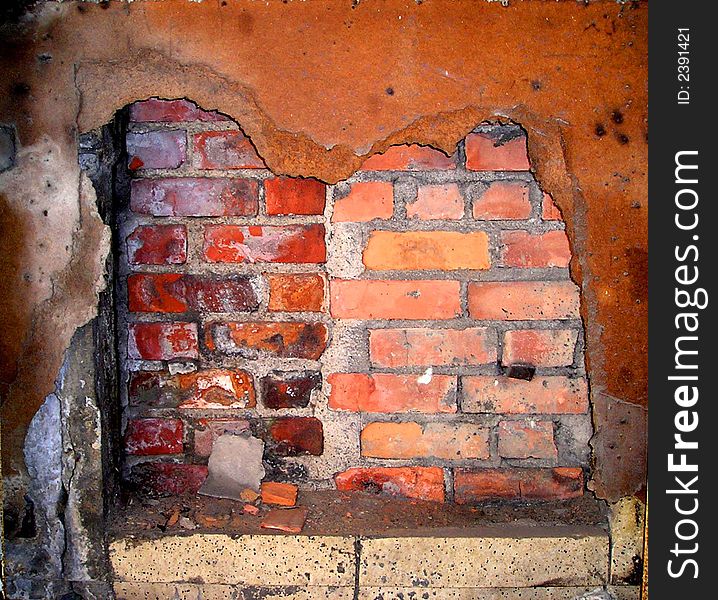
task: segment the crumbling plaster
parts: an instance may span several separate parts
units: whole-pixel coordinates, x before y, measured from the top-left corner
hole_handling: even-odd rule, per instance
[[[596,427],[594,485],[598,495],[612,500],[639,491],[644,481],[647,309],[647,3],[513,1],[508,7],[469,0],[389,0],[282,2],[165,0],[161,2],[45,3],[19,27],[6,25],[0,34],[1,122],[16,128],[16,166],[0,174],[2,361],[1,366],[3,471],[9,475],[23,471],[22,444],[29,421],[50,392],[74,330],[94,315],[108,241],[107,232],[93,208],[92,194],[77,165],[77,135],[109,122],[116,110],[137,99],[189,97],[205,109],[217,109],[235,118],[274,172],[337,181],[349,176],[366,156],[398,143],[417,142],[452,152],[458,140],[483,119],[518,121],[528,131],[530,156],[540,182],[562,209],[573,248],[572,274],[582,287],[582,313],[587,326],[588,362]],[[43,185],[48,180],[61,189],[52,195]]]

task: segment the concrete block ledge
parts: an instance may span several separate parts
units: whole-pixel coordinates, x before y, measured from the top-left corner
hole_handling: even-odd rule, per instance
[[[606,585],[609,579],[609,536],[600,528],[535,527],[519,535],[514,527],[503,537],[495,531],[488,535],[387,536],[371,538],[352,536],[230,535],[214,533],[199,533],[142,539],[128,536],[110,541],[110,554],[118,598],[127,600],[160,598],[245,599],[250,590],[262,590],[261,598],[281,598],[342,600],[357,598],[364,600],[416,597],[441,600],[470,598],[548,600],[576,597],[594,588]],[[518,596],[509,590],[524,590]]]

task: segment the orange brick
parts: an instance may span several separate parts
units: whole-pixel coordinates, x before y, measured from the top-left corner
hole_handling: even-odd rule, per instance
[[[470,134],[466,137],[466,166],[468,170],[483,171],[526,171],[530,168],[526,146],[526,138],[522,136],[511,140],[501,145],[495,145],[495,141],[490,135],[482,133]]]
[[[480,469],[474,470],[456,469],[454,475],[454,501],[459,504],[470,504],[490,500],[500,499],[551,500],[579,497],[583,494],[583,472],[581,468],[573,467],[559,467],[555,468]]]
[[[498,451],[500,456],[504,458],[523,459],[531,458],[544,459],[555,459],[557,455],[557,450],[554,440],[552,421],[539,421],[529,420],[527,421],[503,421],[499,423],[498,434]]]
[[[561,212],[557,205],[554,203],[553,199],[550,194],[544,192],[542,200],[542,216],[543,220],[562,220]]]
[[[374,467],[372,468],[353,468],[335,475],[336,488],[341,491],[359,491],[375,493],[381,493],[409,498],[441,502],[445,500],[443,469],[436,467]]]
[[[427,170],[442,170],[455,169],[455,157],[448,157],[441,152],[430,147],[414,145],[391,146],[385,153],[374,155],[367,159],[360,168],[361,171],[384,170],[416,171]]]
[[[263,503],[290,507],[295,506],[297,498],[298,492],[297,486],[288,483],[268,482],[261,483],[261,495]]]
[[[208,349],[253,360],[263,358],[298,358],[312,360],[319,360],[326,346],[328,336],[326,326],[322,323],[284,322],[265,322],[220,322],[208,323],[205,328],[205,336]]]
[[[477,365],[495,362],[497,355],[496,334],[485,328],[469,328],[461,330],[415,328],[413,329],[379,329],[370,331],[370,355],[372,363],[379,367]]]
[[[483,320],[513,320],[568,319],[579,318],[579,288],[571,281],[560,282],[480,282],[470,283],[468,287],[468,299],[469,311],[472,318]]]
[[[551,231],[541,234],[532,234],[527,231],[518,230],[516,231],[504,231],[501,236],[502,250],[501,254],[503,266],[512,267],[568,267],[571,255],[568,239],[565,232],[561,230]]]
[[[443,219],[460,219],[464,213],[464,201],[456,183],[451,183],[440,185],[419,185],[416,202],[406,204],[407,217],[417,217],[422,220]]]
[[[393,214],[393,185],[389,182],[361,182],[352,184],[348,195],[335,201],[332,222],[364,222],[376,219],[390,219]]]
[[[462,423],[430,423],[423,425],[413,422],[402,423],[380,422],[368,423],[361,433],[361,454],[366,457],[397,459],[422,458],[434,458],[447,460],[474,459],[485,459],[489,457],[489,430],[474,424]]]
[[[473,215],[474,219],[489,220],[499,220],[526,219],[530,217],[532,208],[529,199],[529,187],[524,183],[495,182],[474,202]]]
[[[507,331],[504,336],[504,348],[502,364],[507,365],[519,363],[526,363],[538,366],[552,367],[569,366],[573,364],[574,350],[578,337],[577,330],[515,330]]]
[[[422,280],[400,281],[365,280],[330,280],[331,313],[335,318],[356,319],[450,319],[461,315],[460,296],[460,284],[456,281],[438,281]]]
[[[467,376],[462,379],[462,411],[468,413],[533,414],[585,414],[588,409],[588,389],[585,378],[570,378],[561,376],[549,377],[535,377],[530,381],[494,376]]]
[[[483,270],[490,267],[487,233],[481,231],[468,233],[441,231],[417,231],[409,232],[375,231],[370,234],[369,240],[363,254],[364,265],[371,270],[456,270],[462,269]]]
[[[432,375],[425,384],[420,382],[426,380],[420,375],[335,373],[328,376],[328,382],[332,386],[329,401],[329,408],[340,410],[386,413],[420,412],[425,413],[456,413],[456,377],[446,375]]]
[[[312,312],[321,311],[324,299],[324,278],[319,274],[269,274],[268,277],[270,296],[268,307],[270,311],[284,311],[291,312],[308,311]]]

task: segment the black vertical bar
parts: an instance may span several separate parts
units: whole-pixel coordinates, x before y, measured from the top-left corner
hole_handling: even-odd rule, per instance
[[[713,4],[696,2],[652,2],[649,11],[649,469],[650,545],[649,593],[652,600],[716,598],[716,522],[713,485],[718,463],[716,421],[715,357],[713,350],[715,327],[713,303],[718,303],[716,291],[716,234],[712,230],[712,210],[718,195],[711,182],[716,167],[715,154],[713,103],[718,57],[718,34],[709,10]]]

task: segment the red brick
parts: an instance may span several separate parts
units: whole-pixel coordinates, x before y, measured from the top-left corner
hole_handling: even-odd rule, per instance
[[[516,231],[503,231],[501,237],[502,250],[501,257],[502,265],[508,267],[568,267],[571,256],[568,239],[564,231],[560,230],[547,232],[542,234],[532,234],[527,231],[518,230]]]
[[[134,171],[142,168],[147,169],[173,169],[178,167],[186,161],[186,132],[182,130],[158,130],[143,132],[129,132],[126,137],[126,143],[129,169]]]
[[[571,378],[559,376],[551,377],[534,377],[531,381],[527,381],[505,377],[489,376],[468,376],[463,378],[463,392],[462,411],[469,413],[532,414],[585,414],[588,409],[588,392],[586,380],[582,378]]]
[[[557,205],[554,203],[553,199],[550,194],[544,192],[542,200],[542,220],[562,220],[561,212]]]
[[[195,104],[189,101],[181,99],[177,100],[165,100],[152,98],[147,100],[133,103],[130,108],[130,120],[136,122],[183,122],[196,121],[209,122],[228,121],[228,117],[215,112],[204,111]]]
[[[503,421],[499,423],[498,434],[498,451],[500,456],[504,458],[523,459],[531,458],[542,459],[555,459],[557,455],[557,450],[554,440],[552,421],[541,421],[529,420],[527,421]]]
[[[351,185],[350,192],[346,197],[335,199],[332,222],[366,222],[375,219],[390,219],[393,214],[393,184],[389,182],[359,182]]]
[[[480,282],[470,283],[468,287],[468,304],[471,317],[480,320],[529,320],[552,319],[575,319],[579,317],[579,289],[572,281],[544,282],[525,281],[527,282]]]
[[[131,209],[136,213],[158,216],[252,216],[258,213],[258,184],[255,180],[236,178],[227,179],[221,178],[201,178],[187,177],[183,178],[146,179],[133,180],[131,184]]]
[[[240,419],[200,419],[198,423],[198,427],[194,429],[194,454],[200,457],[209,457],[212,451],[214,442],[223,434],[239,434],[250,430],[250,425],[249,421]]]
[[[308,372],[306,373],[274,373],[262,378],[262,394],[264,406],[271,409],[304,408],[308,406],[311,399],[312,391],[321,387],[322,378],[320,372]]]
[[[134,265],[141,264],[163,265],[168,264],[182,264],[186,262],[187,254],[187,231],[185,225],[153,225],[149,226],[139,226],[127,237],[127,251],[129,263]]]
[[[480,469],[476,470],[456,469],[454,475],[454,501],[459,504],[468,504],[497,499],[554,500],[580,497],[583,493],[583,469],[568,467],[556,467],[558,468],[494,469]]]
[[[259,157],[249,139],[240,131],[207,131],[193,135],[194,152],[193,157],[193,167],[201,169],[260,169],[266,167],[263,160]]]
[[[204,482],[207,476],[207,467],[202,465],[175,463],[146,463],[133,467],[131,474],[131,481],[140,493],[149,495],[170,496],[189,494],[196,494]]]
[[[240,263],[244,262],[255,263],[322,263],[326,262],[325,233],[324,226],[320,224],[305,225],[263,226],[212,225],[205,228],[203,253],[207,261],[221,263]]]
[[[361,171],[376,171],[391,170],[408,171],[441,170],[455,169],[455,156],[448,157],[438,150],[425,146],[411,145],[391,146],[384,154],[376,154],[367,159],[360,168]]]
[[[131,312],[152,312],[181,313],[190,310],[201,313],[208,312],[236,312],[255,311],[260,304],[249,278],[240,276],[212,277],[197,275],[175,274],[153,274],[141,273],[128,276],[128,286],[129,308]]]
[[[196,323],[170,322],[149,322],[147,323],[131,323],[129,327],[128,350],[129,358],[151,360],[170,360],[184,358],[198,358],[198,348],[197,327]]]
[[[325,284],[324,279],[320,274],[312,273],[305,274],[267,274],[270,294],[268,308],[271,311],[302,312],[302,311],[315,312],[321,311],[324,301],[324,294]]]
[[[407,217],[416,217],[422,220],[445,219],[461,219],[464,213],[464,201],[456,183],[435,185],[422,185],[418,187],[417,198],[414,202],[406,205]]]
[[[532,209],[529,199],[529,187],[523,183],[493,182],[489,187],[473,204],[473,218],[484,220],[499,220],[526,219],[530,217]]]
[[[461,330],[416,328],[412,329],[379,329],[370,331],[370,356],[373,364],[382,367],[477,365],[495,362],[497,357],[496,333],[484,328],[469,328]]]
[[[179,405],[179,409],[237,409],[250,408],[256,406],[255,392],[252,378],[250,374],[243,370],[209,369],[178,375],[176,380],[184,401]]]
[[[321,420],[311,417],[284,417],[272,420],[268,428],[268,450],[275,456],[321,455],[323,451],[323,428]]]
[[[129,375],[128,393],[129,404],[135,406],[139,405],[153,407],[163,404],[163,400],[161,390],[162,374],[158,372],[133,371]]]
[[[352,468],[336,475],[335,480],[337,489],[341,491],[359,491],[384,494],[422,500],[444,502],[445,496],[443,470],[437,467],[373,467],[371,468]]]
[[[489,429],[474,424],[460,423],[428,423],[423,425],[415,422],[396,423],[386,422],[374,422],[368,424],[361,433],[361,454],[368,457],[392,459],[431,458],[447,460],[474,459],[489,459]]]
[[[504,347],[502,364],[507,365],[519,363],[525,363],[537,366],[552,367],[569,366],[573,364],[575,347],[578,337],[577,330],[512,330],[506,332],[504,336]]]
[[[490,134],[482,133],[476,133],[466,136],[466,166],[468,170],[483,171],[525,171],[529,169],[529,163],[526,145],[526,137],[520,136],[500,145]]]
[[[357,412],[392,413],[418,412],[423,413],[455,413],[457,409],[456,404],[456,377],[447,375],[434,375],[427,378],[423,375],[368,374],[348,373],[335,373],[328,376],[328,383],[332,386],[329,398],[329,407],[336,410],[345,410]]]
[[[160,455],[179,454],[183,452],[183,425],[180,419],[152,418],[128,420],[125,436],[125,451],[131,455]]]
[[[264,181],[267,215],[323,215],[325,204],[325,184],[315,179],[279,177],[278,178],[268,179]]]
[[[461,270],[465,269],[480,270],[488,269],[490,265],[487,234],[482,231],[466,233],[445,231],[413,231],[407,232],[375,231],[370,234],[368,242],[363,254],[364,265],[370,270]]]
[[[181,274],[133,274],[128,277],[128,303],[130,312],[151,312],[182,313],[186,311],[188,307],[184,299],[184,293]]]
[[[318,360],[326,347],[327,339],[327,331],[325,325],[321,323],[283,322],[230,322],[228,323],[212,323],[208,328],[209,337],[207,344],[210,350],[217,350],[226,354],[236,354],[248,359],[269,358],[296,358]]]
[[[413,280],[407,281],[356,280],[330,280],[331,313],[335,318],[356,319],[450,319],[461,315],[460,296],[460,283],[456,281]]]

